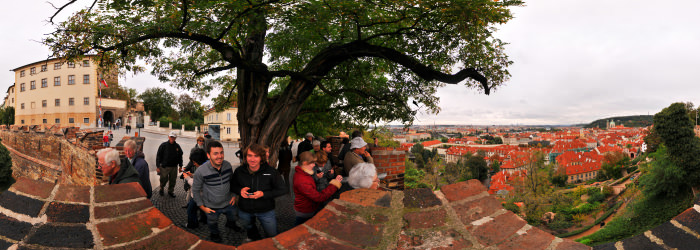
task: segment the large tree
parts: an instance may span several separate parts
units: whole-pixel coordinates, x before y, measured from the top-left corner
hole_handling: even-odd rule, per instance
[[[145,110],[149,112],[153,121],[157,120],[164,116],[167,117],[176,110],[172,107],[174,106],[176,100],[175,95],[162,88],[154,87],[156,88],[148,88],[142,93],[138,96],[143,102]]]
[[[436,89],[446,84],[464,83],[468,87],[482,90],[487,94],[509,78],[507,68],[511,63],[504,52],[503,42],[493,36],[495,26],[503,24],[513,17],[508,7],[522,5],[521,0],[418,0],[317,1],[273,0],[178,0],[70,0],[50,18],[51,23],[62,14],[63,7],[82,3],[89,6],[71,15],[65,22],[56,23],[56,31],[44,39],[57,56],[80,57],[87,53],[98,53],[102,67],[117,64],[122,70],[144,70],[138,63],[140,58],[154,67],[153,74],[178,87],[205,93],[216,88],[224,90],[220,101],[232,101],[227,95],[237,94],[238,118],[242,144],[259,143],[272,146],[272,158],[276,159],[276,149],[297,117],[316,112],[362,124],[377,121],[399,121],[410,124],[419,108],[433,114],[439,111]],[[303,105],[312,96],[327,104],[316,106]],[[229,103],[219,103],[218,107],[227,107]]]

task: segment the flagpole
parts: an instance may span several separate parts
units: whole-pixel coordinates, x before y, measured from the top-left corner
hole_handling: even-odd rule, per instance
[[[103,114],[102,116],[101,102],[102,98],[101,93],[102,85],[101,87],[101,82],[102,81],[98,80],[99,92],[98,91],[99,99],[99,105],[98,103],[99,115],[98,126],[104,127]],[[103,75],[98,73],[101,80],[103,77],[101,76]]]

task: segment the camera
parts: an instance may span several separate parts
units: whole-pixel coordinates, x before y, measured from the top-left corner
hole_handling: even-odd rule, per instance
[[[246,194],[249,196],[251,196],[255,194],[250,192]]]

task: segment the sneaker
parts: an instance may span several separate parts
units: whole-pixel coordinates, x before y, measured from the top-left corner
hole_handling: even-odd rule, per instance
[[[169,196],[173,198],[174,198],[177,196],[173,193],[169,192]]]
[[[218,243],[221,243],[222,242],[222,238],[217,234],[211,234],[210,237],[211,241]]]
[[[161,190],[160,188],[159,193],[161,196],[164,196],[164,192],[162,188]]]

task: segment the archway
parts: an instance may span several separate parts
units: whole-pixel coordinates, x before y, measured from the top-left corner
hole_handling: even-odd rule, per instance
[[[112,124],[114,121],[114,115],[112,111],[105,111],[103,115],[103,123],[106,128],[107,124]]]

